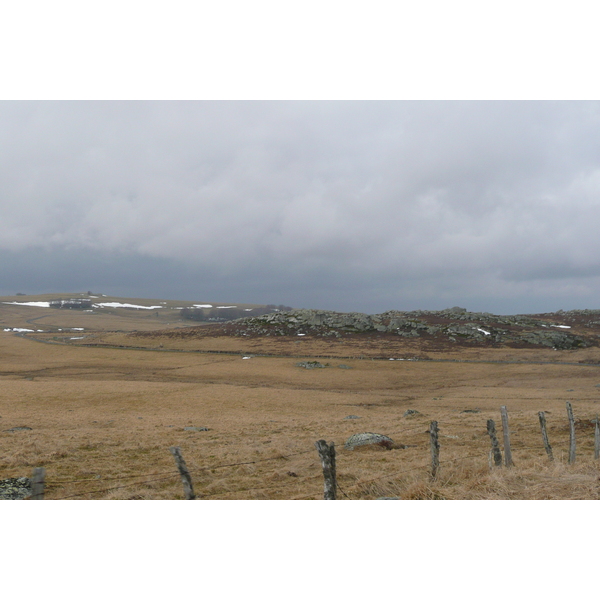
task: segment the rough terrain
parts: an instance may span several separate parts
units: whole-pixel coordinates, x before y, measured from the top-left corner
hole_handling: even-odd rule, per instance
[[[319,439],[336,442],[340,499],[409,498],[599,498],[598,461],[593,459],[594,420],[600,408],[599,310],[509,317],[453,310],[368,316],[312,311],[281,312],[241,321],[193,326],[177,319],[177,302],[170,311],[114,308],[89,312],[1,303],[44,300],[39,297],[0,298],[0,480],[30,476],[34,467],[46,467],[47,498],[102,499],[154,499],[183,498],[183,490],[168,447],[180,445],[200,499],[317,499],[323,494],[322,472],[314,444]],[[499,406],[508,406],[515,468],[490,469],[486,421],[492,417],[500,430]],[[439,421],[442,466],[437,481],[429,480],[429,423]],[[577,421],[577,463],[567,466],[568,430],[565,402],[571,401]],[[369,431],[392,439],[391,449],[379,446],[343,447],[351,436]],[[555,458],[552,464],[545,455],[539,428],[537,411],[545,411]],[[104,302],[155,305],[165,301],[107,298]],[[320,363],[320,368],[303,368],[302,364]]]

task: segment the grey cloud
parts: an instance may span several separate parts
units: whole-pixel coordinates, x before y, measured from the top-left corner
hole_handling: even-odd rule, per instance
[[[197,289],[180,283],[195,273],[214,281],[214,293],[224,301],[242,301],[245,293],[255,300],[371,311],[413,304],[499,303],[506,306],[593,302],[600,266],[600,242],[595,230],[600,219],[600,104],[589,102],[5,102],[0,104],[0,248],[25,268],[38,251],[53,258],[55,273],[62,272],[58,256],[113,257],[148,277],[148,285],[175,290],[179,275],[181,292]],[[111,273],[100,260],[91,272],[109,284]],[[31,266],[37,281],[53,281]],[[152,277],[152,266],[162,265],[159,277]]]

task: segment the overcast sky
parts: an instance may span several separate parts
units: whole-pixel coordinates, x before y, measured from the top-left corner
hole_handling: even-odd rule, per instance
[[[111,295],[203,301],[287,304],[291,306],[374,313],[386,310],[437,309],[457,305],[473,310],[505,313],[600,307],[600,103],[568,101],[99,101],[2,101],[0,111],[0,294],[85,291],[91,290]]]

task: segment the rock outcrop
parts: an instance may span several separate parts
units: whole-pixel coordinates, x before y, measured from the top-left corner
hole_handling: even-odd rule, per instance
[[[442,311],[388,311],[380,314],[346,313],[308,309],[302,309],[237,320],[227,325],[231,334],[239,336],[311,336],[341,338],[345,335],[367,333],[377,333],[409,338],[445,339],[451,342],[490,345],[522,345],[543,346],[564,350],[580,348],[598,344],[600,331],[600,311],[578,311],[562,312],[551,315],[494,315],[490,313],[472,313],[458,306]],[[578,334],[571,332],[572,326],[564,324],[570,320],[578,323]],[[581,334],[581,327],[589,329],[590,336]]]
[[[382,434],[367,432],[354,434],[347,440],[344,447],[352,451],[355,447],[369,445],[376,445],[390,450],[394,445],[394,443],[392,439]]]
[[[25,477],[18,478],[12,478],[0,480],[0,500],[17,500],[24,499],[31,496],[31,482],[29,478]]]

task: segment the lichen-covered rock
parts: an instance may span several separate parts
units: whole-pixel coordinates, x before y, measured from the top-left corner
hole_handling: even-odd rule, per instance
[[[325,365],[317,361],[303,361],[298,363],[297,362],[296,366],[307,369],[322,368],[324,368],[328,365]]]
[[[346,442],[344,447],[351,450],[358,446],[371,445],[377,445],[389,449],[391,449],[394,443],[392,439],[382,434],[367,432],[352,435]]]
[[[31,482],[29,478],[23,477],[18,478],[12,478],[0,480],[0,500],[17,500],[24,499],[31,496]]]

